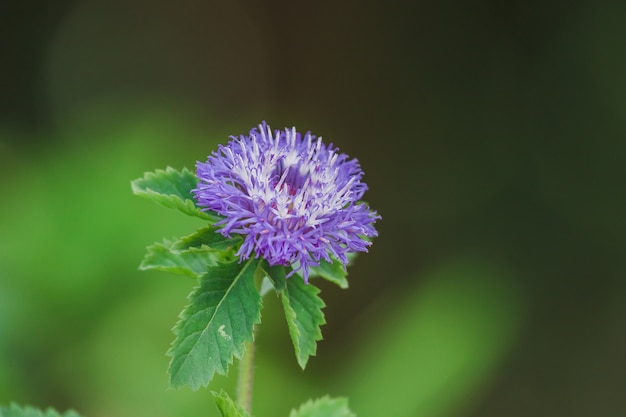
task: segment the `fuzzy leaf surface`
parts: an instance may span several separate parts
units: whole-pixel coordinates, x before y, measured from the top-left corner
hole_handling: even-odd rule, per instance
[[[292,410],[289,417],[356,417],[356,414],[352,413],[348,407],[348,401],[344,398],[339,398],[333,399],[327,396],[326,396],[314,401],[310,400],[305,403],[297,410]]]
[[[8,407],[0,406],[0,417],[80,417],[80,415],[73,410],[69,410],[64,413],[59,413],[53,409],[49,408],[45,410],[40,410],[29,406],[21,407],[15,404],[12,404]]]
[[[253,340],[253,326],[260,321],[261,298],[254,284],[254,277],[257,261],[252,259],[241,263],[236,261],[209,266],[206,273],[200,279],[200,285],[193,290],[189,297],[190,302],[181,313],[179,321],[174,329],[176,338],[167,354],[172,357],[169,368],[170,385],[175,388],[187,385],[194,390],[207,385],[212,379],[215,373],[225,374],[234,357],[241,358],[244,352],[244,343]]]
[[[320,326],[326,323],[322,310],[325,306],[324,302],[317,294],[321,291],[311,283],[305,284],[303,280],[300,276],[293,276],[287,280],[285,291],[281,292],[281,297],[288,325],[290,335],[294,346],[297,359],[301,368],[304,369],[309,357],[315,355],[316,351],[316,344],[322,337]]]
[[[153,172],[146,172],[142,178],[135,179],[130,183],[134,194],[147,198],[163,206],[176,209],[188,215],[198,217],[212,223],[219,221],[220,217],[215,214],[203,211],[196,205],[191,192],[196,187],[198,180],[195,174],[186,168],[178,171],[168,166],[165,170],[157,170]]]
[[[250,414],[244,410],[241,406],[231,399],[227,393],[223,390],[220,390],[220,393],[212,392],[215,402],[220,412],[222,417],[250,417]]]

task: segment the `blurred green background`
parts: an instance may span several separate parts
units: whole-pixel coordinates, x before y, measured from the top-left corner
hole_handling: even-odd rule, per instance
[[[297,366],[278,300],[267,297],[258,342],[254,415],[280,417],[309,397],[348,395],[352,409],[361,417],[626,416],[626,84],[626,3],[614,1],[533,1],[355,2],[67,0],[27,2],[4,0],[0,14],[0,405],[14,401],[40,406],[73,407],[87,417],[174,416],[218,416],[208,391],[167,390],[167,351],[174,323],[194,282],[182,277],[136,270],[147,245],[166,236],[181,236],[202,224],[132,195],[129,181],[154,168],[195,166],[231,134],[244,133],[264,119],[276,128],[291,126],[315,132],[361,161],[370,189],[365,197],[383,216],[374,246],[351,268],[349,291],[321,283],[328,324],[323,329],[325,338],[304,374]],[[208,389],[232,388],[234,376],[217,378]]]

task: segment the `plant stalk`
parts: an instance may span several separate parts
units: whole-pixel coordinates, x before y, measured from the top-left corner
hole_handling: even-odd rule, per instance
[[[247,413],[251,413],[254,370],[254,354],[255,344],[254,340],[256,337],[257,327],[255,324],[253,334],[253,340],[245,343],[243,356],[239,362],[237,389],[237,401]]]

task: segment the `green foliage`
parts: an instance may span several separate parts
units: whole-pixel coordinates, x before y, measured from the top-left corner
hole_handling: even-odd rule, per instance
[[[222,417],[250,417],[250,414],[244,410],[241,406],[233,401],[224,390],[220,390],[220,393],[212,392],[215,402],[220,412]]]
[[[320,290],[311,284],[306,284],[300,275],[287,280],[288,268],[283,266],[271,266],[264,260],[259,261],[252,259],[242,263],[234,259],[234,253],[241,244],[241,237],[227,238],[219,234],[214,227],[208,226],[177,240],[165,240],[150,246],[140,266],[142,270],[155,269],[199,278],[200,283],[189,296],[190,303],[184,309],[174,330],[176,338],[168,352],[171,359],[169,370],[171,386],[176,388],[186,385],[195,390],[208,384],[216,373],[226,374],[234,358],[242,359],[247,342],[254,340],[254,326],[260,322],[261,296],[256,284],[263,285],[262,294],[272,286],[281,296],[291,338],[294,346],[298,364],[304,369],[310,356],[315,355],[317,341],[322,339],[320,328],[325,322],[322,309],[326,306],[318,295]],[[191,171],[184,169],[180,172],[168,167],[165,171],[158,170],[132,182],[133,192],[167,207],[175,208],[188,215],[215,222],[220,218],[201,211],[195,204],[191,191],[197,185],[197,179]],[[304,404],[298,412],[292,411],[291,416],[352,417],[344,400],[332,400],[326,398]],[[320,276],[344,288],[348,287],[345,267],[336,260],[332,262],[322,261],[318,267],[312,268],[311,276]],[[222,417],[248,417],[248,413],[223,392],[213,394]]]
[[[253,340],[253,326],[260,322],[261,297],[254,283],[254,276],[257,260],[251,259],[242,263],[235,262],[223,263],[207,266],[207,272],[200,279],[200,284],[189,296],[190,304],[185,307],[175,328],[176,339],[168,353],[172,358],[169,369],[171,387],[187,385],[195,390],[208,384],[216,373],[225,374],[234,357],[241,358],[244,351],[244,342]]]
[[[305,403],[297,410],[292,410],[289,417],[356,417],[356,414],[352,413],[348,407],[348,401],[344,398],[331,399],[330,397],[326,396],[314,401],[310,400]]]
[[[285,289],[281,294],[282,301],[291,337],[299,365],[304,369],[309,357],[315,355],[316,351],[316,342],[322,339],[320,326],[326,323],[322,310],[325,305],[321,298],[317,294],[321,291],[311,283],[307,284],[298,276],[294,276],[287,280]]]
[[[219,216],[200,210],[195,203],[191,191],[196,187],[198,180],[194,173],[185,168],[180,172],[168,166],[165,170],[159,170],[145,173],[143,177],[135,180],[131,182],[132,191],[137,195],[142,196],[166,207],[176,209],[188,215],[197,217],[214,223],[220,219]]]
[[[204,274],[208,265],[213,265],[216,261],[215,257],[219,257],[219,253],[212,250],[193,248],[188,250],[180,251],[173,249],[175,242],[165,239],[162,243],[158,242],[148,247],[147,252],[139,268],[142,270],[149,270],[151,269],[185,275],[193,277],[198,277]]]
[[[241,241],[240,237],[232,238],[227,238],[217,233],[213,227],[205,227],[188,236],[172,241],[166,239],[162,242],[158,242],[148,247],[147,252],[140,266],[140,270],[148,270],[152,269],[186,275],[193,277],[198,277],[204,274],[208,265],[215,265],[219,262],[233,259],[231,249],[239,245]]]
[[[62,414],[50,408],[44,411],[31,407],[27,406],[25,407],[21,407],[15,404],[11,404],[11,406],[9,407],[0,406],[0,417],[80,417],[80,415],[74,411],[70,410]]]
[[[340,261],[334,260],[331,264],[323,259],[318,267],[312,267],[311,276],[319,276],[337,285],[343,289],[347,289],[349,285],[347,278],[347,271],[344,266]]]
[[[209,226],[198,230],[190,235],[180,238],[174,245],[174,249],[179,250],[184,250],[194,248],[208,247],[214,250],[220,250],[224,251],[231,250],[238,246],[242,239],[238,236],[231,238],[225,237],[217,232],[216,228]]]
[[[264,274],[268,277],[274,288],[278,293],[282,292],[287,286],[286,277],[287,272],[286,267],[282,266],[270,266],[266,261],[262,261],[261,268]]]

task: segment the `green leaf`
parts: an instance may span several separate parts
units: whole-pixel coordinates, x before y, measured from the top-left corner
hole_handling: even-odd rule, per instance
[[[214,398],[216,404],[220,412],[222,417],[250,417],[250,414],[244,410],[241,406],[233,401],[223,389],[218,393],[213,391],[212,394]]]
[[[348,407],[348,401],[344,398],[331,399],[330,397],[326,396],[314,401],[310,400],[305,403],[297,410],[292,410],[289,417],[356,417],[356,414],[352,413]]]
[[[320,265],[316,267],[311,267],[311,276],[320,276],[325,279],[337,285],[343,289],[348,289],[347,271],[343,264],[339,261],[335,259],[332,263],[330,263],[322,259]]]
[[[184,250],[192,248],[197,248],[208,247],[217,250],[231,250],[239,245],[242,240],[240,236],[236,236],[232,238],[226,237],[219,233],[215,227],[209,226],[200,229],[190,235],[181,238],[174,242],[172,248],[176,250]]]
[[[44,411],[28,406],[24,407],[20,407],[12,403],[10,407],[0,406],[0,417],[80,417],[79,414],[72,410],[66,411],[65,413],[61,414],[51,408],[49,408]]]
[[[264,273],[270,280],[276,292],[280,293],[285,289],[287,285],[286,276],[287,272],[287,268],[281,265],[275,266],[271,266],[264,260],[260,265]]]
[[[221,262],[233,260],[232,249],[241,243],[241,237],[227,238],[216,232],[214,227],[205,227],[188,236],[183,237],[175,241],[165,239],[162,243],[158,242],[148,247],[147,252],[139,268],[141,270],[148,270],[152,269],[195,277],[199,277],[207,271],[207,267]]]
[[[217,222],[221,219],[218,215],[200,210],[196,205],[191,192],[196,187],[198,180],[194,173],[186,168],[180,172],[168,166],[165,170],[157,170],[153,172],[146,172],[142,178],[135,179],[130,183],[134,194],[147,198],[166,207],[176,209],[190,216],[195,216],[213,223]]]
[[[294,345],[296,355],[299,365],[304,369],[309,357],[315,355],[316,351],[316,342],[322,339],[320,327],[325,321],[322,309],[325,305],[321,298],[317,297],[320,290],[311,284],[305,284],[301,277],[294,276],[287,280],[287,284],[285,290],[281,293],[283,305],[291,338]]]
[[[254,276],[257,260],[251,259],[243,263],[233,262],[209,266],[206,273],[200,279],[200,285],[193,290],[189,297],[190,303],[182,312],[174,331],[176,338],[168,352],[172,359],[169,367],[170,385],[175,388],[187,385],[195,390],[209,383],[216,372],[225,375],[234,357],[241,358],[244,352],[244,343],[254,339],[253,326],[260,321],[261,298],[254,284]]]
[[[174,242],[165,239],[162,243],[158,242],[148,247],[147,252],[139,267],[140,270],[148,270],[152,269],[162,271],[185,275],[193,277],[198,277],[206,272],[207,266],[213,262],[207,255],[207,251],[197,250],[189,250],[182,253],[172,249]]]
[[[147,252],[142,262],[139,267],[140,270],[148,270],[152,269],[162,271],[185,275],[192,277],[198,277],[202,275],[206,272],[208,266],[214,265],[226,256],[224,253],[210,248],[192,248],[182,251],[173,250],[173,246],[177,243],[166,239],[162,243],[158,242],[148,247]]]

